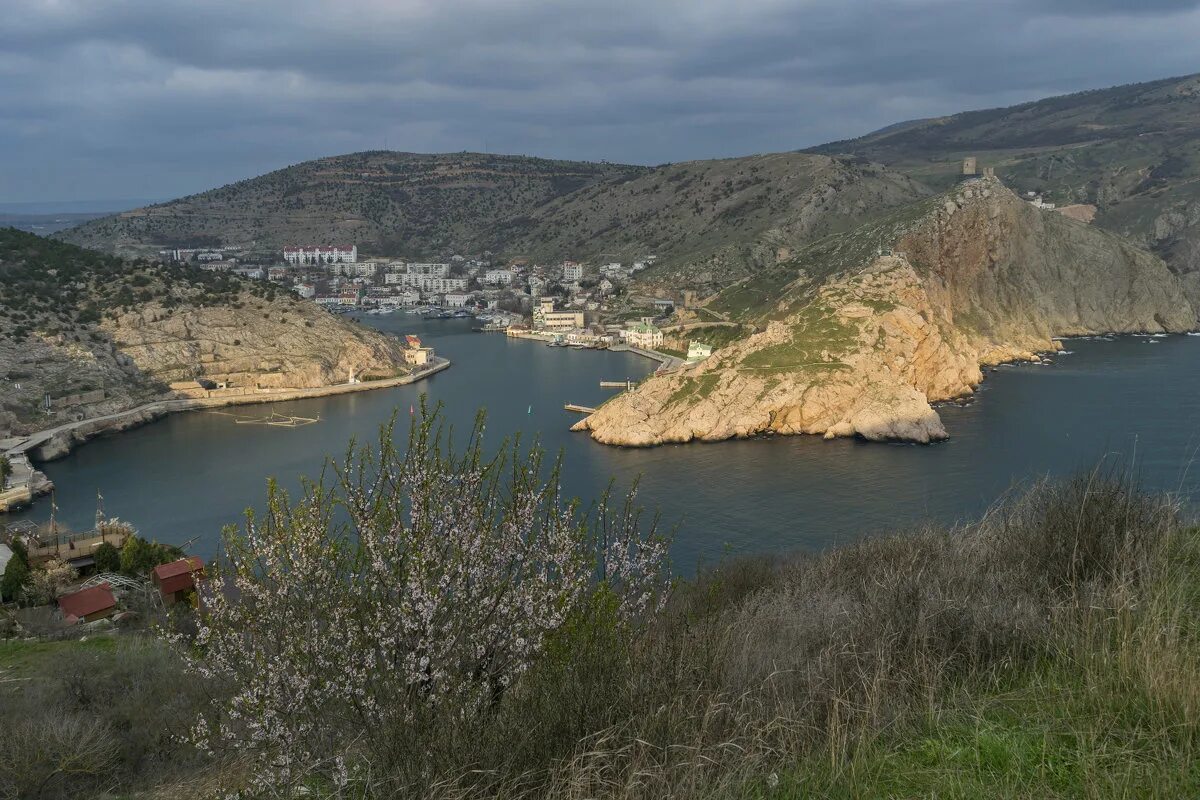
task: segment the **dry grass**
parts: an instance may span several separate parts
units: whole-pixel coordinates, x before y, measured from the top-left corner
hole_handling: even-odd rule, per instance
[[[740,560],[679,585],[667,610],[640,637],[618,627],[603,597],[559,635],[538,665],[482,719],[428,718],[371,737],[387,747],[360,748],[347,793],[313,785],[314,795],[347,797],[524,798],[1036,797],[1200,796],[1197,726],[1200,692],[1196,621],[1200,616],[1200,534],[1184,526],[1172,500],[1140,493],[1118,478],[1094,474],[1066,484],[1043,484],[1003,503],[976,524],[871,540],[818,555]],[[39,742],[42,770],[19,777],[27,788],[63,762],[57,742],[87,743],[88,772],[53,777],[39,796],[0,771],[0,783],[12,796],[91,797],[119,789],[149,797],[205,797],[238,782],[236,766],[191,761],[162,738],[138,738],[136,730],[168,728],[204,698],[182,683],[163,655],[137,649],[116,663],[104,652],[54,660],[53,675],[21,703],[0,706],[0,733],[23,738],[0,745],[7,753]],[[364,737],[346,730],[340,748]],[[87,725],[105,725],[99,745]]]

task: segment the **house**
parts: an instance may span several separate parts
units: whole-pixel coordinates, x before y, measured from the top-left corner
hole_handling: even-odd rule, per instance
[[[188,596],[196,590],[196,578],[203,578],[203,560],[196,556],[192,556],[155,567],[152,573],[152,581],[159,590],[165,603],[170,604],[187,600]]]
[[[688,348],[686,361],[689,363],[695,363],[707,359],[712,353],[712,346],[701,342],[691,341]]]
[[[467,306],[472,300],[472,295],[468,293],[446,293],[444,296],[445,306],[453,308],[462,308]]]
[[[116,599],[108,582],[97,586],[61,596],[57,601],[60,610],[65,620],[70,623],[91,622],[111,616],[116,611]]]

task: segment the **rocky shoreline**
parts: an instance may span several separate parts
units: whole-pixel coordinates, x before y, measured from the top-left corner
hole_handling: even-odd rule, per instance
[[[1182,333],[1196,329],[1197,316],[1179,281],[1160,259],[1085,224],[1029,206],[993,178],[963,184],[910,219],[891,221],[817,245],[794,262],[789,282],[776,275],[765,278],[759,307],[741,320],[757,322],[766,329],[719,350],[703,363],[651,377],[634,390],[615,397],[572,427],[607,445],[634,446],[744,438],[765,434],[807,434],[833,438],[857,436],[873,441],[936,442],[949,436],[933,404],[971,396],[984,378],[982,368],[1013,362],[1038,361],[1061,348],[1055,338],[1078,335]],[[738,300],[754,295],[742,286]]]

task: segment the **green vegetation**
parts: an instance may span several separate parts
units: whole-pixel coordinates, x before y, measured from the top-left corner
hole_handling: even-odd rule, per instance
[[[8,478],[12,475],[13,471],[10,461],[6,455],[0,455],[0,489],[3,489]]]
[[[2,576],[0,576],[0,601],[11,602],[18,600],[22,595],[24,589],[29,581],[30,571],[26,551],[20,543],[14,543],[12,556],[6,566]]]
[[[158,565],[171,562],[183,557],[185,553],[177,547],[147,540],[134,535],[128,537],[119,554],[119,568],[121,572],[133,576],[146,576]]]
[[[112,544],[108,542],[103,542],[94,552],[95,568],[98,573],[117,572],[121,570],[121,565],[122,553]]]
[[[1141,493],[1121,480],[1094,473],[1063,484],[1039,484],[968,526],[871,539],[824,554],[735,560],[676,585],[669,603],[642,636],[629,637],[602,594],[555,633],[531,668],[482,715],[440,725],[389,729],[383,736],[393,745],[387,760],[356,761],[351,751],[343,794],[317,779],[307,783],[312,796],[581,798],[1134,797],[1190,797],[1200,792],[1200,649],[1200,531],[1185,524],[1170,500]],[[0,686],[0,747],[17,756],[0,775],[0,796],[103,796],[103,792],[181,794],[234,790],[246,780],[246,766],[235,757],[205,756],[169,736],[221,691],[184,673],[166,645],[127,635],[119,639],[0,644],[0,673],[30,679]],[[68,743],[83,754],[78,769],[62,769]]]

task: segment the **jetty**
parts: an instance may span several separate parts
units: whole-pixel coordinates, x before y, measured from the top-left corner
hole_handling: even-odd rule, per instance
[[[631,379],[627,379],[624,381],[600,381],[600,388],[618,388],[628,390],[632,390],[637,384]]]
[[[564,410],[586,414],[594,414],[598,409],[577,404],[567,403],[564,406]]]

